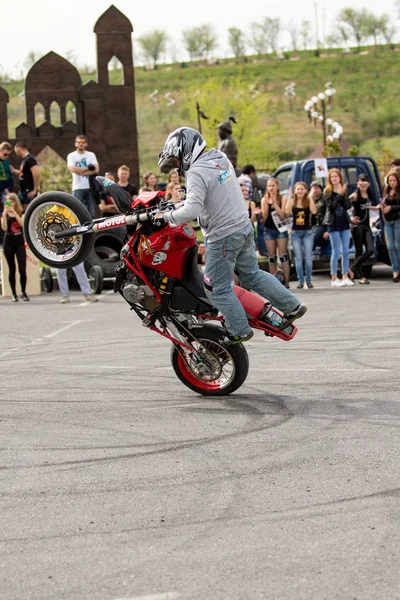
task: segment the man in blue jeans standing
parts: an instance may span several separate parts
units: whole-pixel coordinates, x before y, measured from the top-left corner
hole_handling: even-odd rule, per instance
[[[87,150],[88,142],[87,136],[80,135],[75,138],[75,151],[68,154],[67,159],[68,168],[72,175],[72,194],[84,204],[91,214],[92,218],[95,218],[95,202],[91,193],[89,177],[95,175],[99,172],[99,167],[96,156],[94,153]]]
[[[261,295],[283,312],[286,318],[285,326],[304,315],[307,309],[299,300],[272,275],[259,269],[256,255],[253,228],[233,166],[223,152],[213,149],[205,152],[206,142],[199,132],[189,127],[181,127],[168,136],[158,162],[162,172],[167,172],[173,168],[178,168],[179,173],[186,178],[187,191],[185,205],[175,210],[161,214],[156,217],[176,225],[182,224],[197,218],[205,236],[207,244],[204,283],[207,295],[213,304],[224,316],[227,335],[222,341],[234,344],[249,340],[253,335],[244,309],[233,290],[233,277],[236,272],[244,288],[253,290]]]

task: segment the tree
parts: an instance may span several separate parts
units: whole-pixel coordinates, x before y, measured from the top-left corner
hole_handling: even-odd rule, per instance
[[[142,53],[146,61],[152,61],[154,69],[157,69],[157,64],[162,56],[165,52],[168,39],[167,34],[163,31],[159,30],[155,30],[139,38],[138,39]]]
[[[113,56],[111,60],[110,59],[109,67],[111,67],[111,70],[115,71],[121,67],[121,64],[118,58],[119,57]]]
[[[35,51],[31,50],[28,54],[23,64],[27,72],[28,71],[29,71],[34,64],[36,63],[39,58],[39,54]]]
[[[326,47],[329,48],[340,47],[341,39],[340,39],[336,32],[328,35],[325,40]]]
[[[366,26],[368,22],[369,18],[369,12],[365,9],[358,11],[350,7],[348,7],[341,10],[338,16],[337,20],[339,24],[343,25],[348,28],[351,32],[356,41],[358,47],[359,49],[363,40],[366,36]]]
[[[350,38],[350,32],[348,28],[345,24],[339,23],[337,25],[337,30],[340,37],[343,41],[345,45],[346,46],[347,46]]]
[[[281,26],[279,17],[275,18],[270,18],[266,17],[259,23],[254,21],[251,25],[252,31],[252,40],[250,43],[258,55],[265,54],[269,47],[272,53],[277,54],[278,50],[280,32]]]
[[[375,48],[375,52],[377,51],[378,39],[382,32],[381,25],[381,18],[376,16],[371,13],[365,13],[364,31],[366,36],[373,38]]]
[[[396,26],[392,23],[391,18],[388,14],[383,14],[380,20],[380,29],[381,33],[387,44],[391,44],[394,36],[396,33]],[[400,1],[398,5],[400,9]]]
[[[217,37],[211,25],[206,24],[184,31],[183,36],[183,42],[186,50],[190,56],[190,60],[194,60],[208,57],[209,53],[217,47]]]
[[[74,49],[70,49],[66,51],[65,56],[66,60],[68,60],[68,61],[76,66],[78,63],[78,59],[76,53]]]
[[[291,20],[288,25],[287,28],[290,36],[292,48],[293,52],[297,51],[298,47],[299,30],[298,25],[297,23]]]
[[[258,56],[266,54],[268,49],[268,43],[265,37],[265,33],[260,23],[254,21],[251,25],[250,46],[252,47]]]
[[[301,22],[300,31],[300,36],[302,39],[303,50],[307,50],[309,44],[311,40],[311,25],[310,21],[306,20],[302,20]]]
[[[266,33],[270,48],[272,53],[277,54],[279,49],[279,40],[281,28],[281,25],[279,17],[275,18],[265,18],[263,23],[264,29]]]
[[[183,33],[183,43],[186,50],[189,55],[191,61],[201,58],[201,45],[195,28],[193,29],[185,30]]]
[[[228,28],[228,42],[237,62],[245,55],[246,48],[245,37],[243,32],[239,28],[233,27]]]
[[[217,40],[217,36],[214,31],[211,25],[206,24],[199,27],[199,34],[201,42],[202,55],[207,58],[212,51],[216,49],[218,45]]]

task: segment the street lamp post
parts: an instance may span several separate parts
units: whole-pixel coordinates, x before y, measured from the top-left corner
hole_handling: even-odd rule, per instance
[[[326,87],[325,92],[321,92],[306,102],[304,109],[307,113],[309,122],[313,122],[315,127],[318,121],[322,126],[323,143],[325,147],[328,142],[332,142],[336,140],[339,140],[343,133],[343,127],[338,122],[334,121],[330,118],[326,118],[327,107],[332,105],[332,100],[336,90],[331,86],[331,82],[329,82],[324,86]]]
[[[318,94],[318,99],[320,100],[322,113],[319,118],[320,121],[322,126],[323,134],[323,139],[324,147],[326,144],[326,109],[325,94],[322,92]]]
[[[285,87],[284,96],[288,98],[289,104],[289,109],[291,113],[293,110],[293,102],[296,95],[295,89],[294,89],[296,84],[293,81],[292,83],[288,85]]]

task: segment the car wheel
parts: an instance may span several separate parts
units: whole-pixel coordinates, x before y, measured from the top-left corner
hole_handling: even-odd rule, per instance
[[[108,278],[113,278],[115,275],[115,270],[120,260],[120,255],[126,231],[121,231],[117,230],[114,232],[109,231],[105,232],[101,232],[95,235],[94,246],[90,254],[85,262],[85,267],[88,273],[91,267],[95,265],[99,266],[102,269],[103,277]]]
[[[93,265],[89,271],[89,280],[91,287],[92,293],[98,295],[102,293],[103,287],[103,273],[101,267],[97,265]]]
[[[51,269],[47,267],[43,267],[41,271],[41,283],[42,289],[44,292],[51,293],[53,290],[54,285],[53,282],[53,278],[52,274]]]

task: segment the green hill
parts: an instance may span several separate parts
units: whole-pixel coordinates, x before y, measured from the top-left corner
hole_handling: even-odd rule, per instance
[[[253,163],[261,170],[271,171],[284,161],[307,156],[322,140],[321,127],[310,124],[303,107],[306,101],[323,90],[326,82],[331,81],[337,92],[328,115],[343,126],[345,138],[383,163],[389,156],[400,155],[400,110],[397,99],[400,91],[400,52],[382,46],[377,53],[371,47],[359,54],[343,55],[337,52],[316,56],[311,52],[301,52],[281,60],[269,58],[262,61],[252,60],[239,65],[227,61],[213,66],[185,64],[161,67],[153,72],[136,68],[137,109],[139,136],[140,164],[141,171],[156,170],[156,159],[167,134],[176,127],[186,124],[197,127],[196,101],[210,119],[202,121],[203,132],[210,146],[217,144],[216,125],[231,114],[235,114],[238,125],[234,127],[234,136],[239,146],[239,164]],[[9,117],[11,135],[15,126],[25,119],[24,101],[16,95],[24,88],[22,81],[4,85],[10,94]],[[289,110],[288,100],[284,95],[285,85],[295,81],[296,97],[293,110]],[[168,107],[165,95],[169,91],[176,103]],[[153,102],[148,95],[157,89],[158,102]],[[111,74],[112,81],[119,79],[120,73],[114,70]]]

